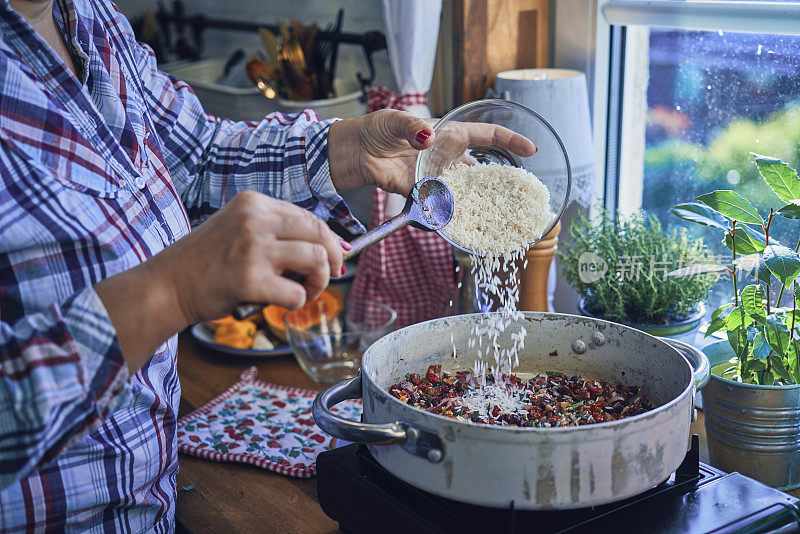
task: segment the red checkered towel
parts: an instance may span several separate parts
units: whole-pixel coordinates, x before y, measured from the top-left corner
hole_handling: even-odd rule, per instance
[[[446,312],[450,302],[455,300],[457,291],[454,261],[451,246],[435,233],[406,227],[372,246],[361,253],[355,278],[351,291],[351,300],[361,302],[375,301],[389,305],[398,312],[396,326],[401,327],[441,316]],[[385,107],[399,109],[418,104],[427,104],[427,94],[398,95],[383,87],[368,88],[368,112]],[[386,212],[387,193],[376,188],[374,193],[370,229],[388,220]],[[378,320],[370,320],[368,307],[360,310],[348,310],[349,317],[355,320],[354,313],[363,313],[364,317],[358,318],[368,325],[375,324]]]
[[[310,411],[317,392],[267,383],[256,379],[257,369],[252,366],[241,374],[240,379],[224,392],[204,406],[182,417],[178,422],[178,444],[180,452],[217,461],[231,461],[251,464],[286,475],[304,478],[313,477],[316,472],[316,458],[319,453],[332,448],[332,438],[323,432],[315,424]],[[360,420],[361,401],[347,400],[333,408],[339,415],[352,420]]]
[[[391,109],[404,110],[411,106],[418,105],[427,105],[427,94],[423,93],[414,93],[398,94],[383,86],[376,86],[367,88],[367,113],[380,109]]]
[[[428,232],[407,226],[372,246],[361,253],[350,295],[350,302],[376,301],[386,304],[393,308],[398,314],[396,326],[401,327],[441,316],[447,309],[450,301],[454,300],[457,291],[454,262],[451,246],[434,232]],[[373,198],[373,208],[370,227],[374,227],[388,219],[385,214],[386,193],[376,188]],[[347,310],[351,319],[370,325],[378,322],[369,318],[369,308],[363,307],[364,318],[353,318],[354,310]]]

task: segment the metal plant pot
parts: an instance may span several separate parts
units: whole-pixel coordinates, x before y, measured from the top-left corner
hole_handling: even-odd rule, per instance
[[[623,323],[628,326],[645,332],[658,337],[672,337],[680,335],[682,340],[689,341],[684,334],[691,332],[698,328],[701,323],[706,311],[704,303],[700,302],[689,316],[680,320],[673,321],[663,324],[633,324]],[[581,297],[578,304],[578,308],[581,315],[602,319],[604,318],[595,315],[588,311],[586,299]]]
[[[783,491],[800,487],[800,385],[784,386],[761,386],[736,382],[713,375],[703,391],[704,412],[710,463],[715,466],[726,471],[736,471]],[[734,355],[727,341],[719,341],[704,348],[712,366],[728,360]]]

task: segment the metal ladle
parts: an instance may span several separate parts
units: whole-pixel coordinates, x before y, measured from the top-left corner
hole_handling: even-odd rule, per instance
[[[412,189],[401,213],[351,242],[352,248],[343,255],[345,261],[353,257],[368,247],[409,224],[420,229],[430,231],[437,231],[443,228],[452,218],[454,207],[453,197],[447,186],[440,179],[428,177],[417,182]],[[234,318],[238,320],[244,319],[258,312],[265,304],[242,303],[236,306],[233,311]],[[296,273],[291,273],[284,276],[290,279],[302,283],[306,276]]]

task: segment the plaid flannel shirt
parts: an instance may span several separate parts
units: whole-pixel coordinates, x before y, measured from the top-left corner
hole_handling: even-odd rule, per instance
[[[8,6],[8,0],[0,0],[0,531],[171,531],[174,527],[177,464],[176,421],[180,390],[176,369],[176,337],[170,338],[134,376],[128,376],[113,326],[92,286],[102,279],[135,266],[189,232],[191,222],[211,212],[243,189],[254,189],[298,204],[324,218],[336,218],[350,229],[361,230],[330,182],[326,144],[330,121],[319,122],[310,110],[293,117],[275,113],[256,123],[238,123],[207,116],[187,85],[160,72],[150,49],[137,43],[127,21],[112,4],[98,0],[57,0],[53,15],[79,65],[77,79],[33,29]]]

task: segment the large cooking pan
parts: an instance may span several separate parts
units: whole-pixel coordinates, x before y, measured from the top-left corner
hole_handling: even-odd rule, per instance
[[[561,509],[599,505],[636,495],[667,479],[683,460],[689,444],[689,429],[694,413],[694,392],[708,380],[710,369],[705,355],[690,346],[656,338],[632,328],[592,318],[548,313],[526,312],[521,322],[528,332],[518,372],[554,371],[640,386],[657,409],[623,420],[578,427],[552,428],[503,427],[459,421],[416,409],[389,395],[386,389],[409,373],[423,373],[430,364],[442,364],[446,371],[470,369],[475,355],[452,356],[451,332],[458,346],[464,347],[480,314],[442,318],[407,327],[382,337],[364,353],[360,376],[328,388],[315,399],[313,411],[317,424],[328,433],[350,441],[367,443],[376,461],[399,478],[419,488],[450,499],[487,506],[508,507],[513,502],[516,509]],[[363,423],[345,420],[332,413],[330,407],[346,399],[364,397]]]

